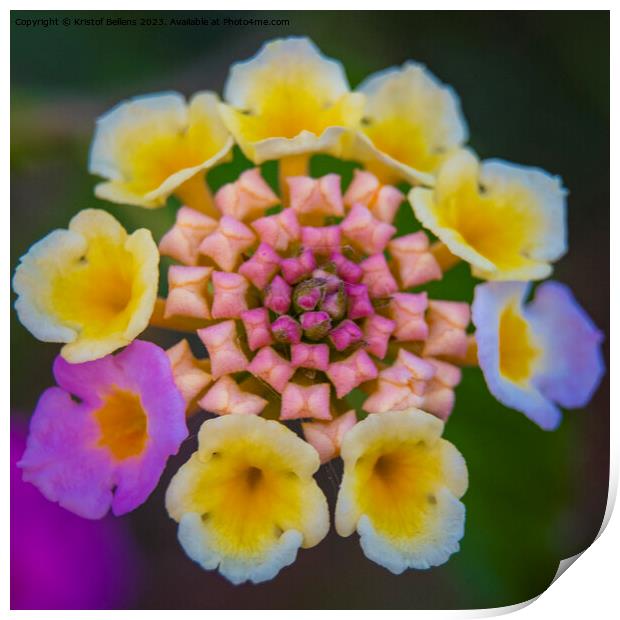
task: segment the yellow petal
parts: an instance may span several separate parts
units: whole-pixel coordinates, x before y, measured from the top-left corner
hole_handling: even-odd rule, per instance
[[[294,561],[298,548],[315,546],[326,534],[330,524],[325,497],[311,476],[319,467],[318,453],[281,424],[254,416],[246,416],[235,413],[204,423],[199,431],[199,449],[173,478],[166,494],[166,506],[170,516],[179,522],[179,539],[188,555],[207,569],[220,568],[220,572],[236,584],[248,579],[257,582],[272,578],[284,566]]]
[[[165,93],[140,97],[121,103],[99,119],[91,149],[89,167],[91,172],[109,180],[96,186],[96,195],[107,200],[150,208],[163,206],[168,196],[189,179],[224,160],[232,147],[232,139],[219,117],[217,96],[209,92],[194,94],[188,105],[182,95],[175,93]]]
[[[417,218],[444,242],[452,253],[471,264],[475,276],[490,280],[519,280],[540,279],[548,276],[552,270],[550,263],[560,258],[566,250],[565,201],[566,194],[559,179],[539,169],[523,167],[499,161],[487,161],[479,164],[473,152],[462,150],[451,157],[441,168],[434,190],[415,188],[411,191],[409,197]]]
[[[362,547],[366,556],[398,574],[407,568],[426,568],[443,563],[458,549],[464,526],[464,508],[460,500],[467,488],[467,471],[464,459],[454,446],[441,438],[443,424],[437,417],[413,408],[403,411],[373,414],[355,426],[345,436],[341,452],[345,468],[336,508],[336,529],[340,535],[349,536],[356,528],[361,537]]]
[[[464,143],[467,138],[467,128],[460,109],[458,98],[451,88],[444,85],[421,65],[409,61],[400,68],[394,68],[372,75],[357,89],[367,97],[364,116],[357,138],[352,144],[350,156],[363,162],[386,181],[403,179],[413,184],[432,184],[433,176],[446,156]]]
[[[327,59],[308,38],[288,38],[268,42],[253,59],[233,65],[225,87],[224,98],[227,104],[220,106],[222,118],[246,156],[256,163],[292,155],[323,151],[337,152],[344,129],[357,125],[362,113],[363,99],[362,95],[350,93],[345,73],[340,63]]]
[[[150,232],[143,228],[129,235],[115,219],[104,211],[90,209],[82,211],[71,220],[68,230],[56,230],[30,248],[29,252],[22,258],[14,277],[14,289],[19,296],[15,306],[21,321],[39,340],[67,343],[60,352],[69,362],[76,363],[96,359],[130,343],[145,329],[152,313],[157,293],[159,256]]]

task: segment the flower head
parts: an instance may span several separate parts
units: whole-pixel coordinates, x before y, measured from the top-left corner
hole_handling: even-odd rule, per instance
[[[557,282],[549,281],[538,286],[532,303],[524,304],[530,289],[529,284],[516,282],[489,283],[476,286],[472,314],[476,332],[479,363],[490,391],[502,403],[521,412],[545,430],[554,430],[562,420],[559,406],[571,409],[585,406],[598,386],[605,369],[601,352],[602,335],[567,287]]]
[[[489,280],[520,280],[543,279],[552,273],[551,263],[559,259],[566,251],[566,227],[565,222],[566,192],[562,187],[560,179],[541,170],[494,160],[479,163],[472,152],[463,149],[446,161],[439,172],[434,190],[415,188],[410,192],[410,201],[417,218],[441,240],[453,254],[470,263],[475,276]]]
[[[233,145],[232,139],[221,120],[217,108],[217,95],[204,91],[193,96],[188,104],[179,93],[164,93],[138,97],[120,104],[98,119],[90,154],[89,171],[108,180],[97,185],[95,192],[98,197],[115,202],[152,208],[164,206],[169,195],[176,193],[190,180],[225,159]]]
[[[319,457],[314,449],[281,424],[254,416],[230,414],[204,423],[200,430],[198,449],[173,477],[166,495],[166,507],[171,517],[179,523],[179,541],[188,555],[208,571],[218,568],[224,576],[234,583],[249,581],[256,583],[272,579],[282,568],[294,562],[299,547],[309,548],[317,544],[328,534],[329,518],[326,499],[311,475],[319,468]]]
[[[104,211],[87,210],[34,246],[22,260],[14,280],[19,318],[39,339],[67,343],[53,368],[60,387],[45,391],[38,405],[22,466],[25,474],[47,497],[88,518],[124,513],[144,502],[187,433],[185,418],[201,408],[217,417],[202,424],[197,450],[170,482],[165,502],[187,555],[206,569],[217,569],[233,583],[266,581],[295,560],[298,548],[314,546],[326,535],[330,519],[325,498],[312,477],[318,466],[342,454],[345,469],[336,505],[336,530],[345,537],[358,530],[365,555],[395,573],[440,565],[458,550],[464,527],[467,471],[463,456],[440,435],[453,410],[462,365],[480,365],[492,394],[548,430],[559,425],[560,409],[585,405],[602,377],[601,334],[564,286],[550,282],[539,287],[530,305],[526,280],[545,278],[566,248],[565,193],[559,180],[540,170],[494,161],[482,162],[463,147],[468,134],[455,93],[415,62],[373,75],[353,94],[340,64],[324,57],[307,38],[286,38],[267,43],[255,57],[230,69],[223,104],[211,93],[199,93],[188,102],[172,92],[124,102],[99,120],[91,152],[90,169],[107,180],[96,187],[97,196],[149,208],[163,206],[172,193],[181,201],[173,227],[160,239],[159,252],[177,262],[169,268],[167,298],[157,298],[159,256],[149,232],[141,230],[130,235]],[[473,276],[500,282],[477,286],[473,311],[476,334],[469,334],[470,304],[429,298],[448,269],[461,258],[471,263]],[[259,167],[246,170],[212,194],[204,172],[227,158],[234,139],[254,164],[278,159],[279,194],[266,182]],[[134,339],[147,326],[196,333],[209,356],[196,359],[186,339],[166,351]],[[330,165],[330,157],[309,158],[319,152],[363,163],[345,188],[338,173],[312,177],[307,172]],[[415,186],[407,195],[418,221],[403,220],[405,195],[391,183],[403,181]],[[210,181],[230,174],[224,169],[209,176]],[[432,244],[419,222],[437,237]],[[402,224],[411,233],[396,237]]]
[[[405,180],[413,184],[433,182],[433,177],[446,156],[465,143],[468,134],[457,96],[451,88],[442,84],[423,66],[410,61],[400,68],[392,68],[370,76],[358,88],[365,96],[364,116],[351,152],[352,157],[363,161],[369,169],[385,179]]]
[[[244,221],[223,214],[215,230],[198,242],[200,252],[230,271],[204,266],[172,266],[170,273],[170,297],[165,308],[186,313],[187,318],[211,318],[197,331],[209,353],[212,384],[198,399],[199,405],[221,415],[240,410],[279,419],[328,419],[351,408],[346,400],[355,389],[369,395],[357,411],[375,412],[424,406],[423,390],[434,374],[436,366],[400,348],[400,342],[422,356],[438,356],[448,361],[463,357],[469,313],[467,304],[428,301],[427,292],[411,293],[401,290],[402,275],[409,250],[433,261],[424,232],[392,239],[396,228],[369,214],[378,201],[362,195],[368,207],[342,200],[339,175],[328,175],[319,179],[297,176],[290,179],[292,207],[268,216],[261,210],[243,213]],[[428,401],[438,414],[446,418],[455,384],[433,383],[438,398]],[[218,235],[238,239],[236,232],[255,230],[256,234],[243,236],[243,245],[229,254],[230,244]],[[332,215],[342,207],[343,221],[334,225]],[[387,258],[383,251],[389,240],[395,255]],[[253,172],[251,182],[259,188],[264,182]],[[362,225],[352,226],[358,214],[364,214]],[[300,225],[299,218],[311,218],[312,225]],[[417,284],[428,280],[417,272]],[[420,361],[412,365],[407,355]],[[249,372],[252,384],[245,384]]]
[[[349,92],[349,86],[342,66],[338,62],[325,58],[309,39],[292,37],[269,42],[250,60],[232,66],[224,91],[225,104],[220,105],[222,118],[246,156],[256,163],[287,156],[326,151],[337,152],[341,137],[346,128],[352,128],[358,123],[362,113],[363,96]]]
[[[342,536],[350,536],[356,529],[360,536],[362,549],[367,557],[398,575],[408,568],[424,569],[445,563],[459,548],[459,542],[464,532],[465,509],[460,500],[467,488],[468,480],[466,465],[462,456],[451,443],[441,438],[443,423],[435,417],[418,409],[371,415],[348,431],[342,442],[341,453],[345,467],[336,507],[336,530]]]
[[[102,518],[111,507],[113,514],[120,515],[132,511],[146,500],[158,482],[169,456],[174,455],[187,435],[184,399],[175,385],[169,360],[164,351],[152,343],[135,341],[119,354],[80,364],[68,364],[60,355],[55,361],[54,374],[59,387],[50,388],[43,393],[33,416],[26,450],[20,464],[24,479],[34,484],[48,499],[81,516],[93,519]]]
[[[71,220],[68,230],[55,230],[31,247],[27,254],[23,256],[13,278],[13,287],[18,296],[15,307],[21,322],[41,341],[66,343],[61,352],[64,358],[73,363],[93,360],[104,356],[129,343],[145,329],[152,314],[157,293],[159,256],[150,232],[142,228],[129,235],[112,216],[101,210],[88,209],[80,212]]]

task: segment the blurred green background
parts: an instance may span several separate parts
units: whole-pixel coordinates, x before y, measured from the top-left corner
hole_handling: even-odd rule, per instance
[[[11,245],[12,269],[31,244],[55,227],[65,227],[73,214],[86,207],[107,208],[130,229],[148,225],[158,239],[174,220],[175,204],[155,212],[103,203],[92,196],[95,180],[87,173],[87,155],[95,118],[120,100],[143,93],[174,89],[188,95],[205,88],[221,92],[230,63],[253,55],[264,40],[279,36],[308,35],[328,55],[343,61],[353,87],[371,72],[412,59],[422,62],[459,93],[471,133],[471,144],[483,158],[496,157],[543,168],[562,177],[569,190],[570,253],[555,268],[555,277],[568,284],[602,330],[609,335],[609,15],[605,12],[294,12],[286,13],[194,12],[142,13],[13,12],[11,22]],[[162,497],[168,480],[193,449],[195,437],[170,464],[159,487],[147,503],[126,518],[144,557],[140,586],[126,605],[142,608],[477,608],[516,604],[542,592],[554,576],[559,560],[583,550],[597,536],[607,499],[609,455],[609,387],[606,379],[586,410],[568,412],[558,432],[544,433],[520,414],[502,407],[488,394],[479,370],[466,370],[445,435],[465,454],[470,473],[466,530],[461,552],[440,568],[394,576],[363,557],[356,536],[344,540],[332,533],[319,547],[301,552],[296,563],[266,585],[233,587],[217,574],[204,572],[184,555],[176,540],[176,526],[166,515]],[[59,347],[37,342],[11,315],[11,394],[14,416],[29,417],[41,391],[52,384],[51,363]],[[160,15],[290,19],[290,26],[276,27],[70,27],[28,28],[14,26],[16,18],[53,17],[156,17]],[[471,300],[473,284],[465,264],[430,289],[435,297]],[[248,164],[239,154],[234,161],[208,176],[215,189]],[[318,475],[333,509],[336,489],[324,470]],[[173,336],[152,330],[146,335],[165,346],[174,342]],[[402,208],[397,220],[403,232],[410,227],[410,212]],[[313,163],[315,174],[331,163],[321,159]]]

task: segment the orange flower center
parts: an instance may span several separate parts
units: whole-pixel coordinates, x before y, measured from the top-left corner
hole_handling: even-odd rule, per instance
[[[115,388],[105,398],[103,406],[95,412],[95,418],[99,426],[101,434],[98,442],[98,446],[107,448],[117,460],[122,460],[140,454],[144,449],[148,437],[147,430],[147,418],[138,395],[131,392]]]

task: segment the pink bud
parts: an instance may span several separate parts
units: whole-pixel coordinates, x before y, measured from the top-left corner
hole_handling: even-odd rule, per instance
[[[332,416],[330,412],[330,385],[326,383],[303,386],[293,383],[288,383],[282,393],[281,413],[280,418],[282,420],[305,418],[325,419],[330,420]]]
[[[300,317],[301,326],[307,338],[311,340],[320,340],[325,337],[331,328],[331,321],[329,315],[323,311],[303,313]]]
[[[243,312],[247,310],[248,306],[246,298],[249,286],[248,281],[242,276],[238,274],[214,271],[212,275],[212,281],[214,290],[212,308],[212,315],[214,319],[229,318],[240,318]]]
[[[442,276],[442,271],[434,256],[429,250],[429,243],[428,238],[422,230],[393,240],[388,244],[388,249],[398,270],[398,274],[402,283],[403,287],[407,288],[421,285],[433,280],[440,280]]]
[[[279,252],[286,251],[290,244],[295,241],[299,240],[300,234],[300,228],[298,220],[294,210],[289,208],[277,214],[260,218],[256,220],[251,224],[261,240],[266,243]]]
[[[327,372],[327,375],[335,387],[337,398],[342,398],[355,388],[361,384],[377,377],[378,371],[372,360],[363,349],[359,349],[353,353],[342,361],[331,363]]]
[[[413,393],[409,387],[405,386],[395,386],[389,382],[380,380],[376,388],[368,398],[363,403],[362,408],[369,413],[381,413],[389,411],[399,411],[414,407],[420,408],[423,402],[423,398]]]
[[[328,255],[338,250],[341,244],[341,232],[339,226],[335,225],[333,226],[313,227],[304,225],[301,229],[301,241],[303,246],[316,254],[323,255]]]
[[[199,253],[198,249],[203,239],[217,229],[218,221],[188,207],[181,207],[177,212],[175,225],[160,239],[159,250],[161,255],[171,257],[180,262],[187,265],[197,265],[199,260]]]
[[[428,336],[428,327],[424,319],[424,315],[427,305],[427,296],[425,292],[420,294],[406,293],[394,293],[391,299],[389,309],[390,317],[397,323],[393,335],[397,341],[416,341],[425,340]]]
[[[224,375],[242,371],[246,369],[248,361],[240,347],[236,331],[236,325],[234,320],[228,320],[215,325],[197,330],[197,333],[207,349],[211,362],[211,369],[213,377],[216,379]]]
[[[357,203],[364,205],[372,212],[374,216],[383,221],[388,223],[392,222],[401,203],[404,201],[405,197],[397,188],[389,185],[381,185],[377,178],[370,172],[359,170],[355,170],[353,180],[349,186],[345,195],[344,201],[347,206],[352,206]]]
[[[359,342],[362,338],[362,330],[352,321],[347,319],[342,322],[330,332],[329,337],[337,351],[343,351],[353,344]]]
[[[355,169],[353,178],[344,196],[344,204],[351,207],[355,204],[361,204],[367,207],[374,199],[381,186],[379,180],[373,173],[363,170]]]
[[[320,305],[320,309],[328,313],[332,319],[337,320],[341,319],[345,314],[347,306],[347,299],[343,285],[341,284],[337,291],[326,294]]]
[[[362,284],[350,284],[348,283],[344,285],[348,301],[348,317],[353,320],[373,315],[374,313],[374,309],[368,295],[368,290],[366,285]]]
[[[260,349],[248,366],[247,371],[251,372],[253,375],[271,385],[276,391],[281,393],[287,383],[294,373],[294,371],[289,362],[282,357],[270,346]]]
[[[273,278],[271,283],[267,288],[263,304],[277,314],[283,314],[287,312],[291,303],[291,295],[292,289],[283,278],[278,275]]]
[[[401,366],[407,370],[410,375],[408,383],[413,392],[420,396],[424,394],[428,383],[435,375],[436,371],[436,367],[428,361],[419,357],[404,349],[400,349],[398,353],[395,367]]]
[[[266,209],[279,204],[280,200],[261,176],[260,168],[254,168],[243,172],[235,182],[226,184],[219,189],[215,195],[215,202],[218,209],[224,214],[239,220],[253,220],[263,215]]]
[[[430,358],[427,358],[427,362],[431,363],[436,369],[435,375],[428,385],[424,395],[423,409],[435,415],[444,421],[448,419],[453,409],[455,400],[454,388],[461,382],[461,370],[457,367],[451,364]]]
[[[431,300],[428,305],[427,320],[429,327],[429,334],[424,346],[423,355],[428,356],[445,356],[464,359],[467,352],[468,340],[466,330],[470,320],[470,308],[468,303]]]
[[[253,351],[264,346],[270,345],[273,341],[271,332],[269,314],[267,308],[262,307],[242,312],[241,317],[246,333],[249,348]]]
[[[369,317],[364,321],[363,330],[363,335],[366,342],[366,351],[381,359],[385,357],[388,347],[389,339],[396,326],[395,322],[380,315],[376,314]]]
[[[382,253],[373,255],[361,262],[360,266],[363,271],[362,283],[368,287],[368,291],[371,297],[376,298],[388,297],[398,290],[398,286],[389,268],[385,257]]]
[[[208,285],[211,273],[213,269],[209,267],[200,267],[173,265],[168,269],[168,295],[165,306],[164,317],[181,316],[205,319],[211,319],[208,303]]]
[[[353,283],[357,283],[361,280],[363,273],[362,268],[352,261],[346,258],[342,254],[335,252],[331,254],[330,259],[336,266],[338,276],[346,282]]]
[[[221,219],[218,228],[204,239],[200,245],[199,250],[200,253],[212,259],[223,271],[233,271],[238,263],[242,253],[253,245],[255,238],[254,233],[243,223],[229,216],[224,215]]]
[[[271,328],[273,335],[276,341],[287,344],[295,344],[300,342],[302,330],[300,324],[295,319],[288,315],[283,315],[279,317],[272,323]]]
[[[340,454],[340,448],[344,437],[347,431],[351,429],[357,422],[355,410],[351,410],[346,413],[335,418],[331,421],[326,422],[320,421],[302,423],[302,427],[305,439],[309,443],[316,449],[319,454],[321,463],[325,463],[336,457]]]
[[[355,246],[361,251],[367,254],[374,254],[383,252],[389,240],[396,232],[396,228],[391,225],[374,218],[372,214],[367,208],[360,204],[355,204],[347,216],[340,224],[342,232],[351,242]]]
[[[268,401],[258,396],[241,390],[232,377],[228,376],[224,376],[217,381],[199,402],[200,407],[206,411],[214,413],[218,415],[238,414],[251,415],[258,415],[265,407]]]
[[[250,259],[246,261],[239,267],[238,272],[245,277],[257,288],[261,290],[266,286],[277,272],[279,268],[280,258],[270,245],[266,243],[261,243]]]
[[[337,276],[330,272],[324,269],[315,269],[312,274],[313,278],[317,279],[322,280],[322,287],[326,293],[332,293],[337,291],[341,287],[342,281]]]
[[[369,207],[374,216],[383,221],[388,223],[392,223],[400,206],[405,199],[404,194],[394,186],[384,184],[378,192],[374,201]]]
[[[309,276],[316,267],[316,261],[311,250],[306,249],[297,257],[282,259],[280,265],[283,277],[290,284],[294,284],[306,277]]]
[[[363,409],[370,413],[381,413],[387,411],[395,411],[402,410],[412,407],[421,407],[424,401],[423,395],[429,382],[435,374],[435,367],[427,361],[420,358],[400,348],[395,364],[381,371],[378,376],[377,384],[369,397],[363,404]]]
[[[299,343],[291,346],[291,365],[295,368],[305,368],[326,371],[329,365],[329,348],[327,344],[315,344]]]
[[[343,216],[344,212],[340,183],[340,176],[336,174],[329,174],[317,179],[305,176],[289,177],[287,179],[290,192],[290,205],[300,216]]]
[[[195,401],[214,379],[208,371],[210,364],[208,359],[198,360],[193,355],[187,340],[183,339],[166,351],[168,357],[170,362],[175,383],[185,401],[188,415],[192,413],[196,410]]]
[[[321,296],[320,289],[316,288],[306,292],[303,294],[298,296],[297,300],[297,304],[300,310],[305,311],[310,311],[314,309],[319,301]]]
[[[302,282],[295,287],[293,291],[293,303],[296,309],[300,311],[309,311],[313,310],[321,299],[325,282],[323,280],[316,278],[312,278]]]

